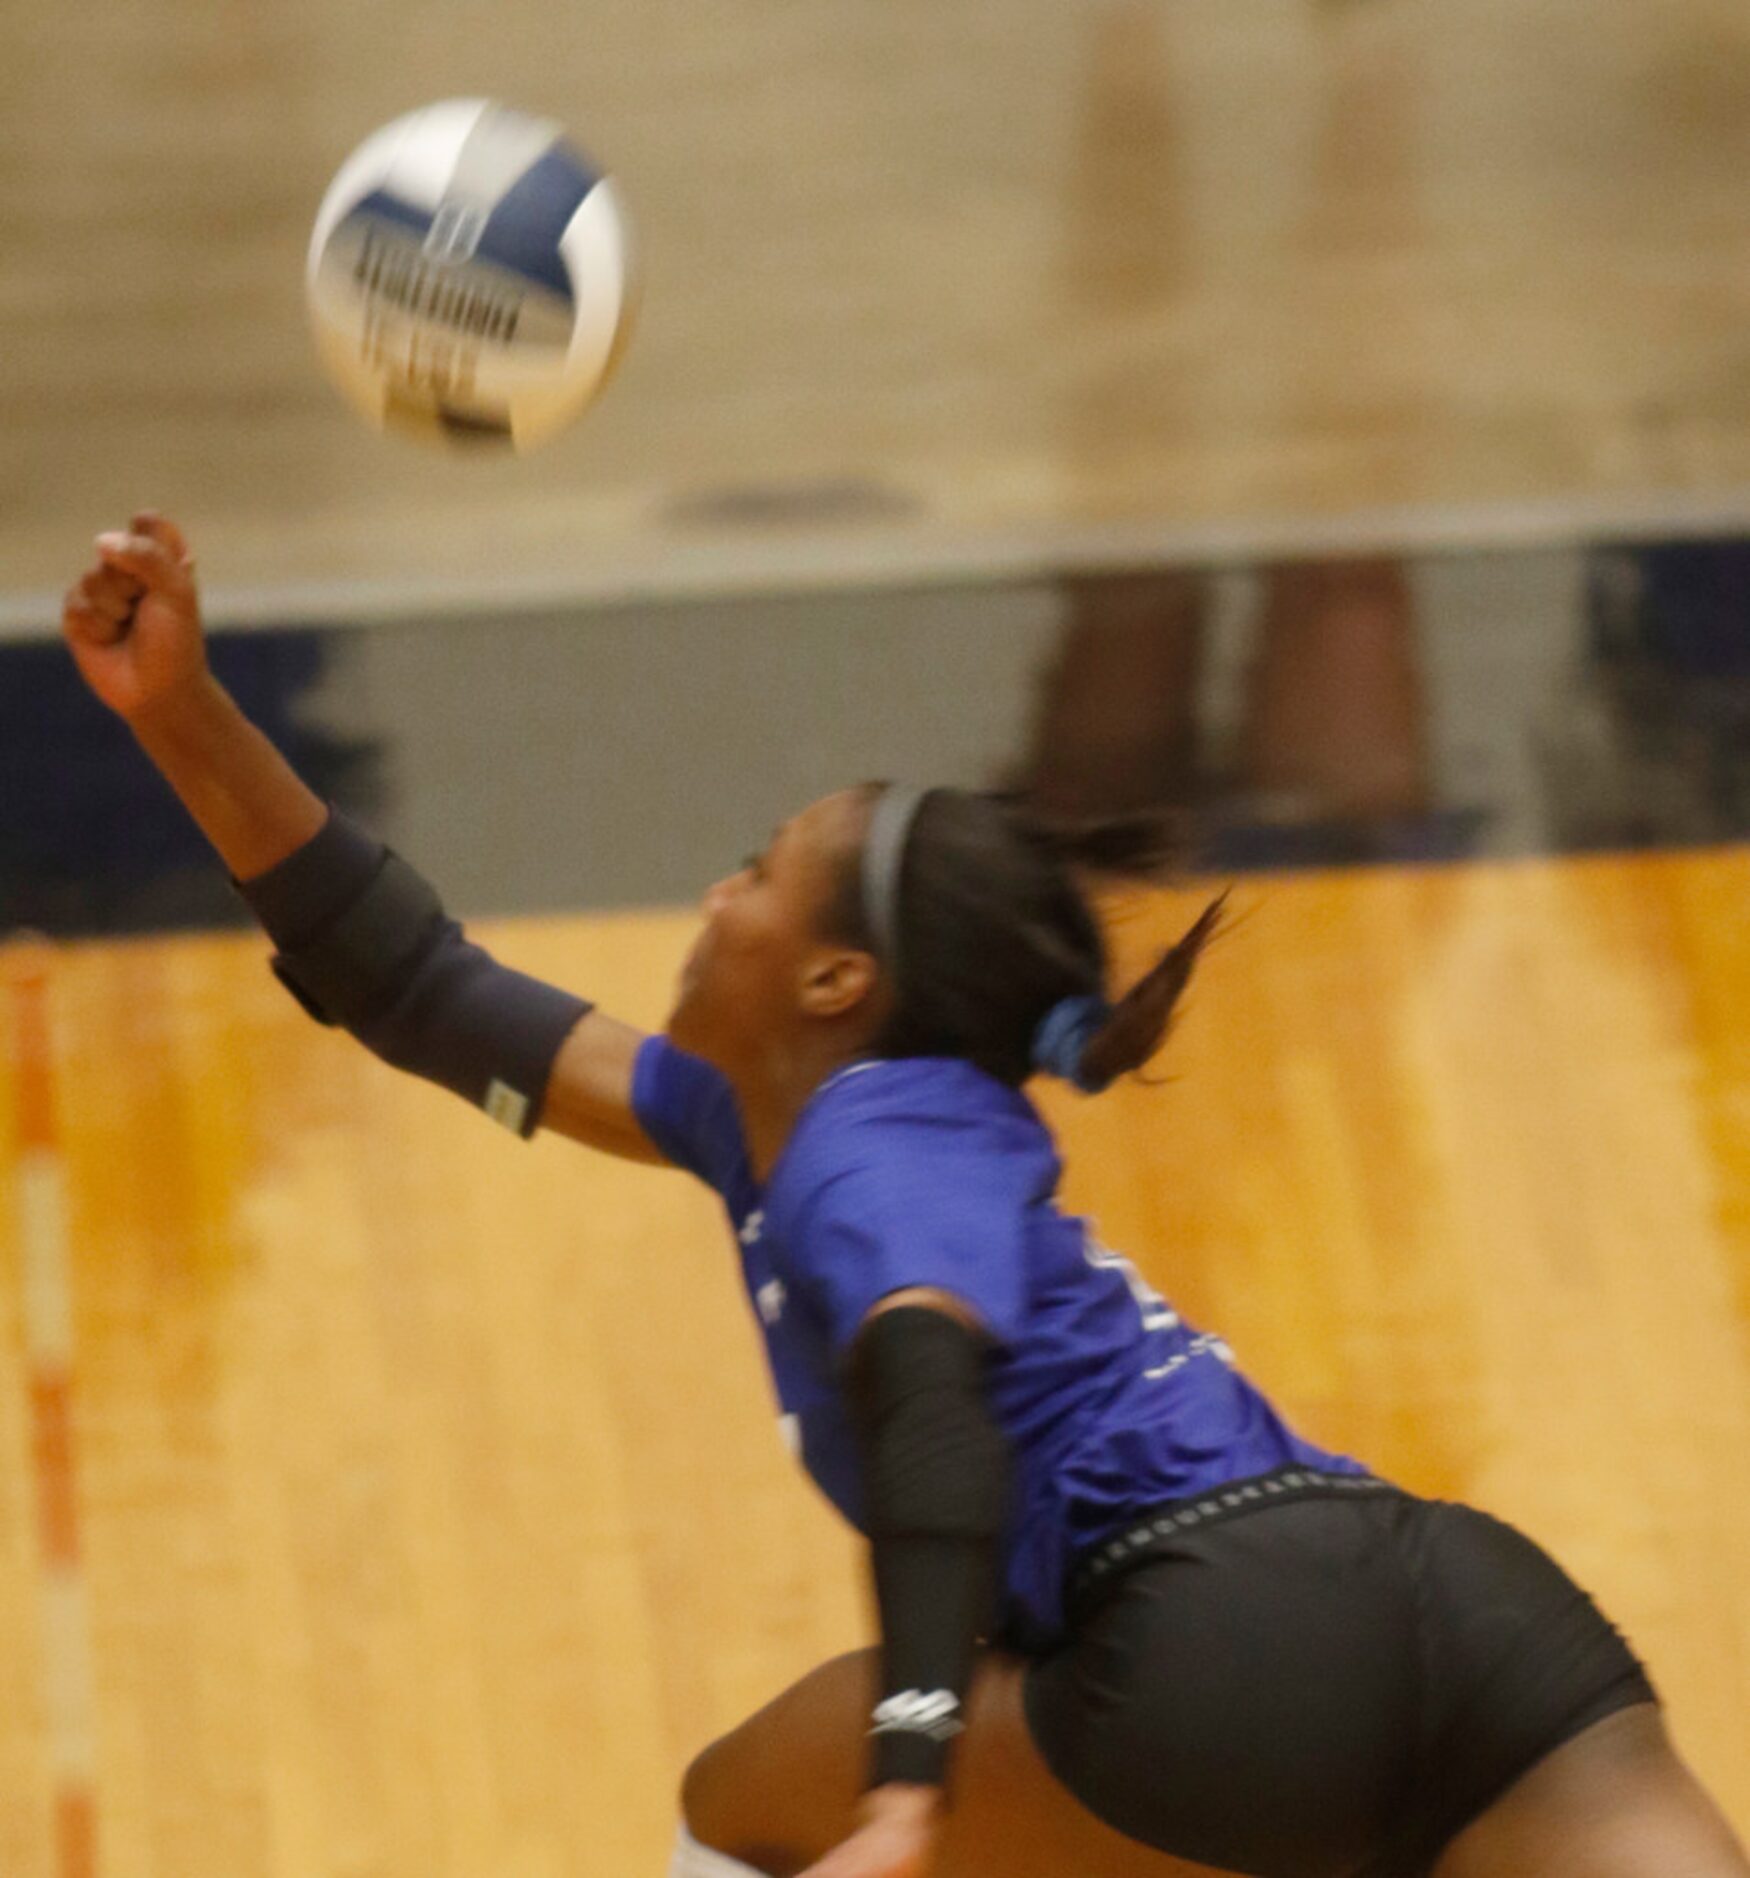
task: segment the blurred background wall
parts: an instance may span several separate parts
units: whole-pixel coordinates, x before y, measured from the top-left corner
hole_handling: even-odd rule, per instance
[[[1750,495],[1750,14],[1720,0],[1603,7],[1576,0],[890,0],[598,0],[597,5],[225,4],[30,6],[11,0],[0,83],[0,590],[13,631],[38,625],[92,528],[146,496],[189,518],[229,614],[338,614],[515,592],[543,600],[1133,557],[1140,552],[1531,535],[1743,517]],[[456,465],[365,437],[320,380],[302,325],[301,250],[327,177],[367,129],[427,99],[471,91],[554,114],[623,179],[643,235],[645,313],[619,382],[579,430],[532,462]]]

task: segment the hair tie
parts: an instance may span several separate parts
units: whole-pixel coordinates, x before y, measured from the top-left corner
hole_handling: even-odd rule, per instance
[[[1108,1085],[1104,1079],[1085,1078],[1080,1064],[1088,1045],[1113,1015],[1113,1007],[1099,994],[1077,994],[1062,999],[1049,1010],[1034,1033],[1030,1058],[1038,1068],[1069,1082],[1086,1093],[1097,1093]]]

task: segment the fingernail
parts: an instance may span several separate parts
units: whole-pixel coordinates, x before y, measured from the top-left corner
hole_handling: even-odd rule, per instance
[[[99,534],[96,538],[97,545],[102,548],[115,549],[120,549],[125,546],[127,538],[124,532],[118,531],[106,531]]]

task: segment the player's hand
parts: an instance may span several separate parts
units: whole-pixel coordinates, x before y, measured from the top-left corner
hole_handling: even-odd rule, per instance
[[[167,519],[147,510],[133,515],[128,530],[98,535],[93,563],[64,597],[62,631],[82,676],[100,700],[126,720],[137,722],[196,690],[208,672],[192,559],[180,530]]]
[[[937,1789],[894,1784],[872,1790],[859,1807],[859,1828],[824,1858],[803,1873],[800,1878],[926,1878],[942,1821],[941,1796]]]

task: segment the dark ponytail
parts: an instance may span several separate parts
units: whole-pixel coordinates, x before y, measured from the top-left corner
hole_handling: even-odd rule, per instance
[[[1103,1089],[1123,1075],[1140,1070],[1160,1051],[1170,1033],[1176,1006],[1205,947],[1220,927],[1228,895],[1226,890],[1208,905],[1184,936],[1111,1009],[1110,1015],[1088,1040],[1080,1055],[1078,1084],[1091,1091]]]
[[[1082,878],[1151,880],[1163,877],[1185,851],[1181,827],[1170,817],[1144,815],[1080,822],[1041,816],[1017,798],[938,788],[921,797],[911,818],[885,890],[892,901],[871,910],[860,857],[851,857],[826,917],[836,936],[876,952],[895,974],[895,1010],[871,1049],[887,1056],[962,1056],[1015,1087],[1043,1067],[1092,1093],[1146,1064],[1165,1041],[1178,999],[1220,921],[1226,894],[1212,903],[1184,937],[1115,1005],[1106,1001],[1107,950]],[[872,817],[886,785],[864,786]]]

